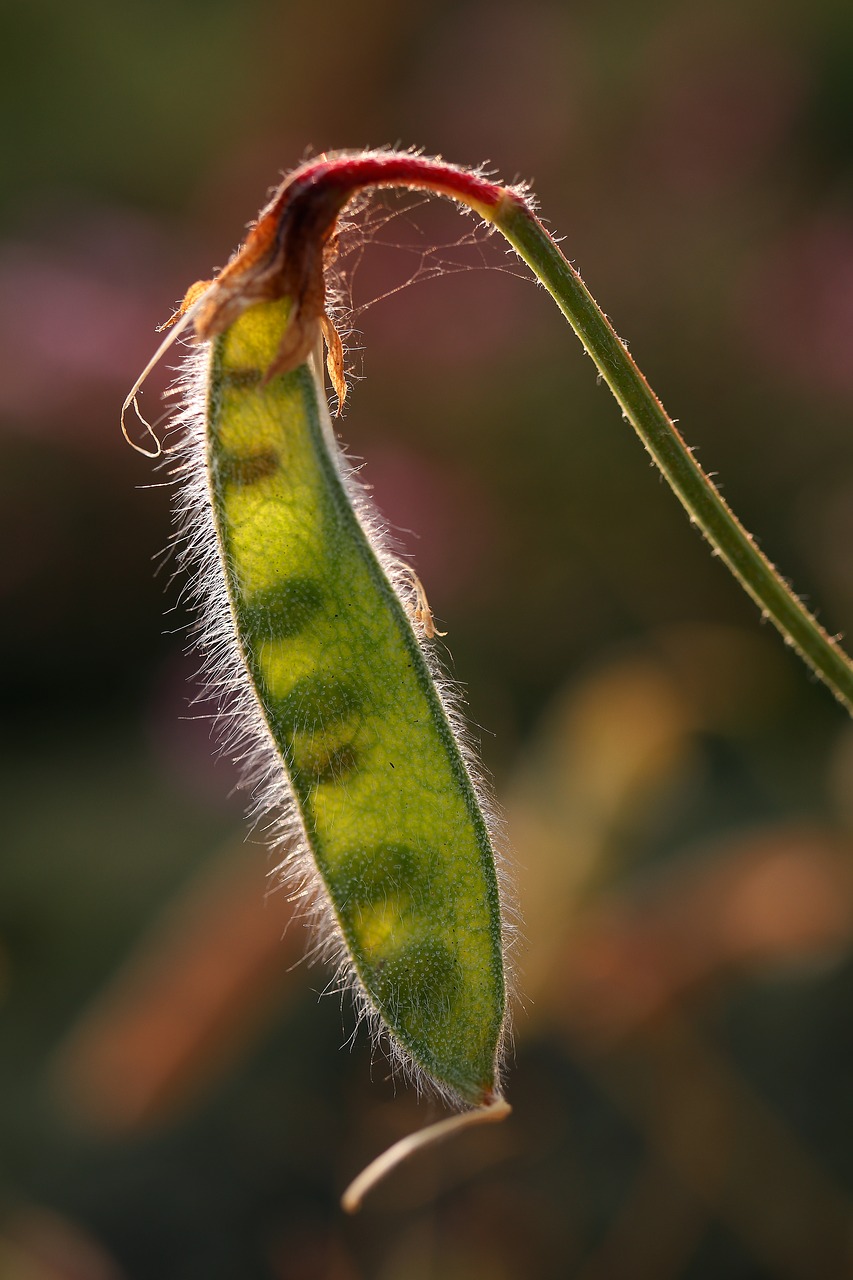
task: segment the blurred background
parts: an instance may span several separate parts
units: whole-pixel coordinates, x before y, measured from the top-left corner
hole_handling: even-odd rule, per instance
[[[330,974],[302,962],[307,932],[269,885],[270,854],[247,830],[231,763],[215,759],[206,708],[191,707],[195,661],[185,653],[188,616],[169,562],[156,571],[171,531],[166,476],[121,441],[117,410],[184,288],[224,263],[280,173],[314,151],[397,142],[532,180],[546,217],[736,511],[833,631],[853,632],[853,10],[837,0],[608,1],[297,5],[287,0],[5,0],[1,21],[0,312],[2,793],[0,879],[0,1275],[5,1280],[398,1280],[809,1278],[849,1275],[853,1167],[853,732],[847,718],[768,629],[688,525],[546,294],[519,277],[502,248],[457,215],[438,203],[386,218],[341,265],[354,308],[354,388],[340,429],[426,586],[504,810],[523,917],[506,1126],[473,1133],[403,1169],[352,1221],[341,1217],[337,1196],[370,1157],[439,1112],[392,1081],[339,998],[320,998]],[[150,417],[170,376],[160,371],[145,398]],[[433,271],[460,252],[468,271]],[[366,306],[413,275],[431,277]]]

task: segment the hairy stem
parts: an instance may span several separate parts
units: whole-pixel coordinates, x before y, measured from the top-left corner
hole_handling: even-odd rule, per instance
[[[510,194],[493,218],[497,226],[549,292],[581,340],[624,413],[690,517],[768,619],[774,623],[783,636],[848,709],[853,713],[853,664],[834,638],[830,637],[764,555],[694,457],[638,367],[574,268],[570,265],[543,226],[526,205]]]

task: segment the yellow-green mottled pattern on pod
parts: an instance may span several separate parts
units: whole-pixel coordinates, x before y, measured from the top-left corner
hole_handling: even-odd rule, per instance
[[[313,374],[307,365],[265,382],[263,375],[277,350],[287,315],[286,302],[252,306],[214,343],[208,411],[208,450],[212,500],[243,657],[294,793],[311,848],[366,995],[400,1045],[423,1070],[471,1104],[487,1101],[493,1092],[505,1003],[499,898],[491,843],[471,782],[407,614],[377,560],[340,479]]]

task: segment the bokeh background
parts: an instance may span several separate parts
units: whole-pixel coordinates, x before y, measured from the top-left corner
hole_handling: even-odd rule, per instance
[[[341,1188],[383,1146],[439,1114],[390,1078],[319,968],[305,965],[306,930],[268,883],[269,853],[247,832],[230,762],[214,759],[207,708],[195,706],[181,585],[157,559],[171,536],[166,478],[120,440],[117,410],[175,300],[229,256],[278,174],[314,150],[398,142],[533,181],[545,214],[732,505],[833,631],[853,630],[853,10],[837,0],[639,0],[300,5],[284,0],[6,0],[0,15],[0,433],[2,768],[0,772],[0,1274],[4,1280],[548,1280],[819,1279],[849,1275],[853,1176],[853,733],[845,715],[784,648],[689,527],[545,293],[519,277],[494,241],[454,247],[474,226],[435,204],[388,220],[349,261],[358,377],[341,430],[428,589],[507,819],[523,920],[507,1125],[471,1134],[402,1170],[353,1221],[336,1207]],[[433,273],[461,251],[470,271]],[[431,276],[366,307],[413,274]],[[167,375],[145,397],[152,416]]]

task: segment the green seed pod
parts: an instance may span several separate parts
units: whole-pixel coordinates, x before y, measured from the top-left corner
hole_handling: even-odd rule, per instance
[[[468,755],[460,744],[458,716],[425,647],[423,591],[383,548],[376,518],[338,448],[312,358],[290,372],[267,377],[285,333],[292,304],[286,299],[249,306],[194,359],[187,454],[180,470],[191,480],[180,510],[189,513],[189,559],[204,566],[198,581],[204,593],[205,649],[214,687],[226,698],[229,727],[243,739],[249,726],[249,774],[262,815],[274,814],[280,836],[307,856],[288,854],[281,867],[290,884],[318,884],[321,940],[344,961],[374,1029],[387,1031],[395,1061],[454,1100],[477,1107],[499,1097],[499,1057],[505,1029],[504,928],[492,841]]]
[[[371,1186],[410,1153],[472,1124],[502,1119],[509,1111],[499,1085],[506,1026],[505,962],[508,934],[493,841],[494,823],[456,705],[428,643],[437,635],[423,588],[412,570],[384,547],[378,519],[336,443],[319,374],[321,333],[326,339],[330,375],[341,405],[346,393],[341,342],[325,310],[325,271],[337,217],[361,180],[359,167],[332,171],[324,161],[291,174],[253,226],[247,242],[212,284],[193,285],[169,335],[125,399],[121,418],[132,404],[156,446],[140,451],[157,457],[160,443],[139,412],[137,394],[145,376],[190,323],[203,344],[187,365],[176,468],[179,560],[191,570],[201,620],[199,640],[210,692],[219,700],[225,747],[235,750],[253,794],[257,818],[286,852],[280,867],[283,878],[317,913],[320,948],[336,956],[358,997],[358,1007],[404,1071],[466,1110],[398,1143],[364,1171],[343,1196],[343,1207],[353,1211]],[[391,180],[456,194],[458,184],[484,216],[498,206],[502,191],[479,176],[430,161],[428,183],[411,170],[425,162],[389,154],[389,175],[380,156],[368,157]]]

